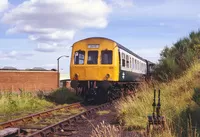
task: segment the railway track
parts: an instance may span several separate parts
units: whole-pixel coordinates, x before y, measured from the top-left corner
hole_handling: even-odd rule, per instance
[[[41,126],[35,125],[35,122],[32,126],[25,124],[27,125],[21,126],[9,126],[9,128],[4,129],[2,133],[0,131],[0,137],[2,136],[22,137],[44,137],[53,136],[57,137],[62,136],[70,136],[73,134],[74,130],[73,126],[75,123],[83,121],[90,117],[93,117],[91,116],[97,112],[95,111],[101,110],[111,105],[109,104],[111,103],[107,103],[99,106],[94,106],[92,107],[90,106],[84,110],[77,114],[66,117],[63,119],[59,116],[51,117],[54,119],[59,119],[59,122],[52,123],[46,126]],[[81,107],[80,104],[76,103],[72,105],[76,107]],[[29,118],[32,116],[27,116],[26,120]],[[10,121],[6,123],[9,124],[13,122]],[[31,115],[36,117],[36,114],[33,115]],[[23,118],[19,120],[21,121],[22,119],[26,119],[25,118]],[[71,104],[69,107],[73,108],[72,107]],[[16,122],[18,120],[12,120]],[[35,120],[31,120],[33,121],[28,123],[31,123]],[[39,114],[45,114],[43,113],[45,112],[41,113]],[[7,124],[5,123],[4,123],[5,126]],[[40,123],[41,125],[41,120]]]
[[[77,123],[81,123],[88,122],[91,117],[95,116],[96,112],[100,110],[107,109],[108,111],[108,107],[113,105],[112,104],[114,103],[107,103],[97,106],[85,106],[83,107],[80,102],[79,103],[75,103],[67,106],[57,108],[45,111],[40,113],[34,114],[21,118],[2,123],[0,123],[0,137],[52,137],[75,136],[77,137],[75,132],[79,132],[78,129],[74,128],[74,124],[77,127],[81,126]],[[79,110],[71,113],[70,111],[75,109]],[[116,100],[114,101],[112,102],[116,102]]]
[[[0,137],[1,137],[5,130],[3,129],[9,129],[9,133],[11,128],[22,128],[30,124],[31,123],[37,123],[42,121],[43,123],[43,125],[48,124],[47,121],[56,123],[54,122],[57,122],[50,119],[54,119],[59,116],[62,120],[63,119],[72,115],[79,112],[76,110],[79,109],[79,111],[83,111],[84,109],[81,104],[79,101],[78,103],[74,103],[66,106],[56,108],[34,114],[29,115],[24,117],[12,120],[6,122],[0,123]],[[40,126],[35,127],[37,129],[39,129],[43,127],[40,122]],[[33,127],[32,127],[33,130],[35,128]],[[31,128],[31,126],[27,126],[29,127]]]

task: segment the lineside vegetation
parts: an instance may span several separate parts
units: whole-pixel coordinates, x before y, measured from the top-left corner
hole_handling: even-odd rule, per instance
[[[47,101],[43,99],[41,99],[32,93],[30,92],[25,92],[23,91],[18,94],[19,93],[12,92],[8,92],[4,91],[6,92],[0,92],[0,122],[1,122],[16,118],[17,117],[20,115],[27,114],[25,115],[29,114],[34,113],[34,112],[44,110],[42,109],[47,108],[53,106],[53,103]]]
[[[42,91],[38,92],[33,92],[21,91],[20,93],[5,91],[1,91],[0,94],[0,122],[2,122],[17,118],[30,114],[43,111],[48,109],[56,107],[60,107],[60,105],[75,103],[76,102],[81,101],[80,97],[75,96],[75,92],[73,92],[69,89],[65,88],[61,88],[52,91],[48,93]]]
[[[162,82],[169,82],[173,79],[175,78],[179,78],[192,64],[194,60],[196,60],[200,59],[200,30],[199,30],[196,32],[194,31],[190,33],[188,37],[183,38],[179,40],[169,48],[169,47],[166,46],[162,51],[160,55],[160,59],[158,64],[156,65],[154,73],[154,78]]]
[[[154,88],[161,89],[161,107],[162,113],[166,118],[168,127],[164,133],[160,134],[152,135],[155,136],[168,136],[166,137],[175,136],[186,136],[190,137],[195,135],[200,134],[200,74],[200,31],[190,33],[189,37],[181,39],[177,42],[170,48],[166,46],[161,53],[161,58],[158,63],[155,67],[154,76],[155,82],[154,80],[153,85],[143,85],[138,89],[139,91],[135,97],[131,97],[123,98],[116,106],[119,116],[119,122],[128,129],[135,129],[144,130],[147,125],[147,116],[152,115],[153,91]]]
[[[200,77],[199,73],[200,69],[200,63],[193,65],[185,74],[184,76],[179,79],[174,80],[167,84],[160,84],[155,87],[161,89],[161,107],[162,113],[166,118],[167,122],[170,126],[169,128],[173,129],[173,134],[181,132],[187,132],[187,120],[189,120],[189,116],[191,116],[194,125],[198,125],[200,123],[196,123],[200,120],[198,115],[200,115],[199,96],[196,91],[200,88],[199,81],[200,81]],[[119,115],[120,119],[120,123],[125,126],[129,129],[145,129],[147,125],[147,116],[152,114],[153,108],[152,110],[153,96],[153,88],[147,85],[143,85],[139,90],[136,97],[128,97],[123,99],[116,105]],[[195,89],[194,91],[194,87],[196,87]]]

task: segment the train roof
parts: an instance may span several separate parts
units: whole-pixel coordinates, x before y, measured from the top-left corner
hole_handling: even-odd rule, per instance
[[[88,37],[90,38],[86,38],[78,41],[74,43],[74,44],[81,41],[89,39],[95,39],[93,38],[104,39],[109,40],[116,43],[119,48],[122,49],[127,52],[142,60],[145,61],[147,61],[153,64],[155,64],[139,56],[127,48],[115,41],[111,39],[103,37]]]

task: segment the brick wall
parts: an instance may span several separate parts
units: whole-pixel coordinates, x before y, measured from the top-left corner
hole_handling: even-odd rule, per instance
[[[56,89],[58,84],[57,82],[58,76],[57,72],[53,71],[0,71],[0,90],[3,91],[19,91],[19,88],[23,89],[25,91],[36,91],[41,90],[48,91],[52,89]]]

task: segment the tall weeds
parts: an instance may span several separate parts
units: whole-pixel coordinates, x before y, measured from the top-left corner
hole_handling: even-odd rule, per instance
[[[161,89],[161,114],[165,116],[169,125],[173,125],[174,126],[170,128],[176,131],[172,131],[176,133],[178,133],[181,129],[183,133],[187,133],[187,123],[186,121],[188,117],[188,113],[190,113],[190,109],[188,108],[194,108],[192,107],[198,105],[196,104],[198,103],[193,100],[194,93],[195,95],[194,88],[194,87],[198,87],[200,85],[199,81],[200,81],[199,71],[200,73],[200,63],[194,63],[190,69],[184,73],[182,77],[166,84],[160,84],[154,86],[156,87],[154,88]],[[122,99],[121,100],[116,106],[117,110],[119,114],[121,124],[130,129],[130,128],[135,129],[145,129],[147,124],[147,116],[152,114],[153,108],[152,110],[153,96],[153,88],[148,86],[149,85],[144,85],[146,86],[141,87],[139,92],[138,92],[136,97],[129,97]]]
[[[3,118],[0,118],[0,122],[6,121],[16,117],[21,114],[33,113],[33,112],[37,111],[42,110],[47,107],[53,106],[53,104],[43,99],[40,99],[36,96],[30,92],[21,91],[19,94],[17,93],[6,91],[2,92],[0,92],[0,116]]]
[[[118,128],[112,125],[106,124],[104,122],[104,121],[102,122],[98,125],[92,130],[92,133],[90,137],[122,137],[121,134],[121,130]]]

